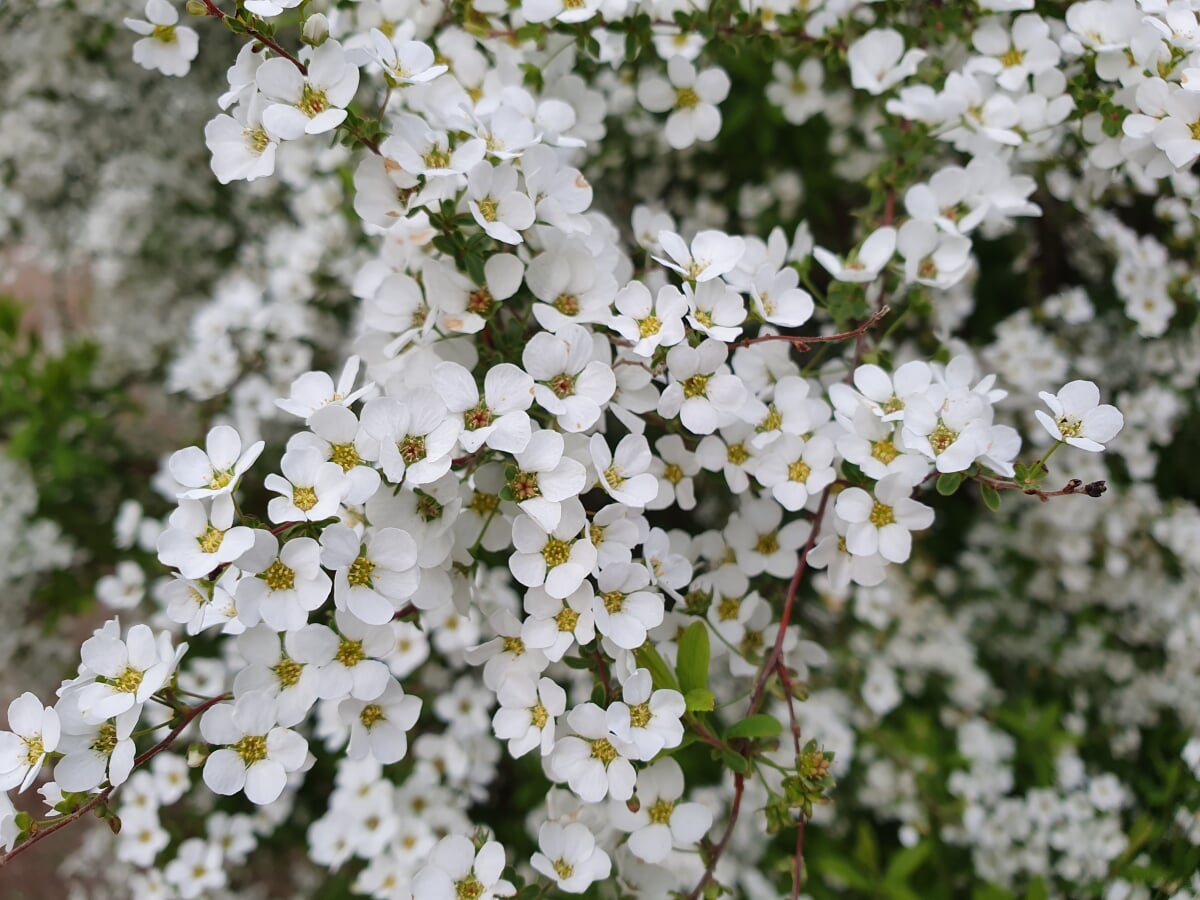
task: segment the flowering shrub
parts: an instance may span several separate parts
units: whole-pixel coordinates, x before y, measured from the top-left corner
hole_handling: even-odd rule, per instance
[[[211,172],[173,171],[195,196],[129,200],[150,219],[178,201],[197,243],[176,242],[170,216],[116,253],[93,241],[102,294],[163,283],[181,255],[189,320],[129,368],[196,403],[195,443],[164,457],[153,483],[170,508],[125,504],[114,543],[135,549],[95,586],[99,602],[122,613],[94,631],[52,704],[29,690],[12,700],[0,745],[3,863],[93,812],[112,826],[82,856],[110,861],[111,890],[147,897],[236,895],[258,883],[302,895],[394,898],[811,896],[1192,898],[1200,895],[1200,499],[1185,442],[1194,432],[1200,362],[1194,246],[1200,130],[1200,22],[1187,0],[712,3],[383,0],[151,0],[135,11],[59,9],[72,22],[119,24],[93,46],[161,74],[207,112],[207,124],[175,135],[185,160],[204,136]],[[53,243],[34,210],[14,210],[12,232],[25,248]],[[173,129],[169,108],[134,103],[158,133]],[[20,194],[25,156],[14,151],[7,175]],[[111,92],[130,94],[140,73],[112,76]],[[61,27],[30,12],[10,30]]]

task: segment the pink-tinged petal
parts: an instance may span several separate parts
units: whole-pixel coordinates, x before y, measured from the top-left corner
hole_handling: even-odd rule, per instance
[[[203,778],[206,785],[214,792],[224,796],[233,795],[242,789],[246,782],[246,766],[237,752],[227,748],[217,750],[208,757],[203,770]]]

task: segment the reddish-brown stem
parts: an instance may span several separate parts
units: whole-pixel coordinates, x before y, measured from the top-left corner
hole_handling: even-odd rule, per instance
[[[2,867],[37,843],[69,825],[89,812],[107,801],[116,788],[110,785],[71,813],[32,834],[27,840],[6,854],[0,856],[0,867]],[[159,753],[168,748],[194,719],[213,706],[230,698],[231,694],[222,694],[187,710],[179,724],[157,744],[135,758],[134,769],[143,765]]]
[[[244,32],[282,57],[289,60],[304,75],[308,74],[305,64],[271,38],[266,36],[252,28],[246,27]],[[212,0],[202,0],[206,8],[208,16],[223,20],[227,18],[227,14],[215,6]]]
[[[996,490],[1019,490],[1028,495],[1037,496],[1041,501],[1045,502],[1054,497],[1076,495],[1098,498],[1107,490],[1106,482],[1101,480],[1084,484],[1081,479],[1072,479],[1061,489],[1054,491],[1047,491],[1030,487],[1018,482],[994,479],[981,475],[974,475],[973,479]]]
[[[757,713],[763,699],[767,683],[781,661],[786,634],[793,611],[797,594],[807,563],[807,558],[817,538],[830,495],[830,489],[826,488],[822,494],[817,511],[813,519],[811,533],[799,557],[797,565],[789,585],[774,644],[770,653],[762,666],[751,696],[751,700],[747,716]]]
[[[610,703],[615,696],[612,687],[608,667],[603,655],[598,647],[593,652],[593,656],[597,666],[597,671],[604,689],[606,703]]]
[[[739,815],[744,788],[745,776],[740,773],[735,773],[735,791],[728,821],[725,830],[717,844],[713,845],[709,852],[709,860],[702,878],[687,896],[686,900],[697,900],[701,895],[705,887],[713,880],[715,869],[731,837]]]
[[[832,335],[816,336],[764,335],[752,338],[746,338],[729,345],[732,349],[770,341],[786,341],[792,343],[799,352],[805,352],[811,349],[811,345],[821,343],[831,343],[861,337],[891,310],[885,305],[879,308],[866,320],[859,326],[853,330]]]

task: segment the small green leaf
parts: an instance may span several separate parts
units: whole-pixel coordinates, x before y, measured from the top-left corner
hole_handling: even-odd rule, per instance
[[[726,739],[747,738],[769,738],[779,736],[783,730],[782,724],[772,716],[765,714],[755,714],[740,721],[731,726],[725,733]]]
[[[710,641],[706,624],[701,619],[690,625],[679,640],[676,670],[681,691],[686,694],[697,689],[707,688],[710,659]]]
[[[719,757],[721,761],[726,767],[739,774],[745,774],[749,773],[751,767],[750,762],[747,758],[730,749],[722,749],[719,753]]]
[[[696,688],[688,691],[684,696],[685,698],[686,710],[689,712],[704,712],[713,711],[715,704],[715,698],[711,691],[703,688]]]
[[[657,651],[649,641],[633,652],[640,666],[651,672],[653,688],[679,690],[679,685],[670,669]]]
[[[937,480],[936,485],[936,489],[938,493],[944,496],[950,496],[957,492],[964,480],[964,473],[960,472],[948,472],[940,475]]]
[[[993,486],[980,482],[980,488],[983,501],[986,507],[993,512],[999,511],[1001,504],[1001,495]]]

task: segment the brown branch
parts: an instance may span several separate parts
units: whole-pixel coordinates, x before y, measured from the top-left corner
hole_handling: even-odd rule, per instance
[[[1054,497],[1076,495],[1082,495],[1094,498],[1100,498],[1107,490],[1106,480],[1100,480],[1084,484],[1082,480],[1076,478],[1072,479],[1061,489],[1054,491],[1046,491],[1017,482],[994,479],[981,475],[974,475],[973,479],[996,490],[1019,490],[1028,495],[1037,496],[1043,503]]]
[[[730,840],[739,815],[744,789],[745,776],[740,773],[735,773],[735,793],[728,821],[724,832],[718,842],[709,849],[709,859],[703,876],[691,892],[687,895],[686,900],[698,900],[706,886],[713,881],[714,873],[719,860]]]
[[[116,788],[110,785],[87,802],[67,815],[48,826],[31,834],[27,840],[9,852],[0,856],[0,867],[2,867],[37,843],[69,825],[107,801]],[[168,748],[194,719],[213,706],[232,697],[227,693],[207,700],[196,707],[188,709],[180,723],[160,742],[135,758],[133,769],[143,765],[160,752]]]
[[[806,352],[812,349],[813,344],[837,342],[860,337],[891,311],[885,304],[879,308],[866,320],[859,326],[853,330],[832,335],[816,336],[764,335],[752,338],[746,338],[731,344],[730,347],[734,349],[768,341],[787,341],[792,343],[799,352]]]
[[[305,64],[271,38],[250,27],[243,25],[244,32],[282,57],[293,63],[302,75],[307,75],[307,68]],[[228,18],[227,14],[217,8],[211,0],[202,0],[206,10],[206,15],[221,20]]]

